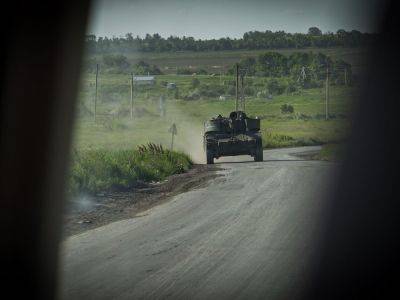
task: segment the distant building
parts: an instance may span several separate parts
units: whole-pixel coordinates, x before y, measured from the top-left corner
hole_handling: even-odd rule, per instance
[[[135,86],[136,85],[154,85],[155,83],[155,77],[153,76],[134,76],[133,78]]]

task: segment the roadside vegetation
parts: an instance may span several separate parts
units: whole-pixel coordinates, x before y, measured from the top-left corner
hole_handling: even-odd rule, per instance
[[[82,193],[87,194],[95,194],[104,191],[115,189],[121,190],[134,187],[144,182],[156,182],[161,181],[171,175],[181,173],[186,171],[192,166],[192,161],[186,154],[165,149],[160,145],[150,144],[140,146],[134,150],[129,149],[119,150],[96,149],[86,150],[74,151],[69,176],[69,193],[74,195]]]
[[[329,161],[340,161],[344,158],[346,147],[347,146],[343,143],[339,144],[329,144],[323,145],[321,151],[313,158],[315,159]]]

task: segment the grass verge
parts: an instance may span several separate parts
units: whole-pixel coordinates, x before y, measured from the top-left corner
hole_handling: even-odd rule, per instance
[[[160,181],[171,175],[186,172],[192,165],[192,160],[184,153],[167,150],[158,145],[153,144],[149,144],[145,146],[140,146],[134,150],[114,150],[96,149],[76,151],[73,153],[71,169],[69,175],[69,185],[68,189],[70,194],[76,194],[80,193],[95,194],[105,190],[130,188],[136,185],[140,182]]]
[[[321,151],[316,155],[315,159],[329,161],[340,161],[343,159],[345,152],[346,147],[345,144],[326,144],[328,145],[323,145]]]

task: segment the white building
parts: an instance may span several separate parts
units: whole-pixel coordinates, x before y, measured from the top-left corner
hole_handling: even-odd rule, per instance
[[[146,76],[134,76],[133,78],[135,86],[136,85],[154,85],[155,83],[155,77],[153,76],[149,76],[150,75]]]

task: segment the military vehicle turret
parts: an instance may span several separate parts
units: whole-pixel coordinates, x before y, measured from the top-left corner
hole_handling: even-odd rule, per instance
[[[214,164],[214,158],[218,158],[224,156],[247,155],[251,155],[255,161],[262,161],[263,157],[262,140],[260,130],[260,119],[247,117],[243,111],[234,111],[230,113],[229,117],[224,117],[220,115],[204,123],[204,149],[206,154],[207,164]]]

